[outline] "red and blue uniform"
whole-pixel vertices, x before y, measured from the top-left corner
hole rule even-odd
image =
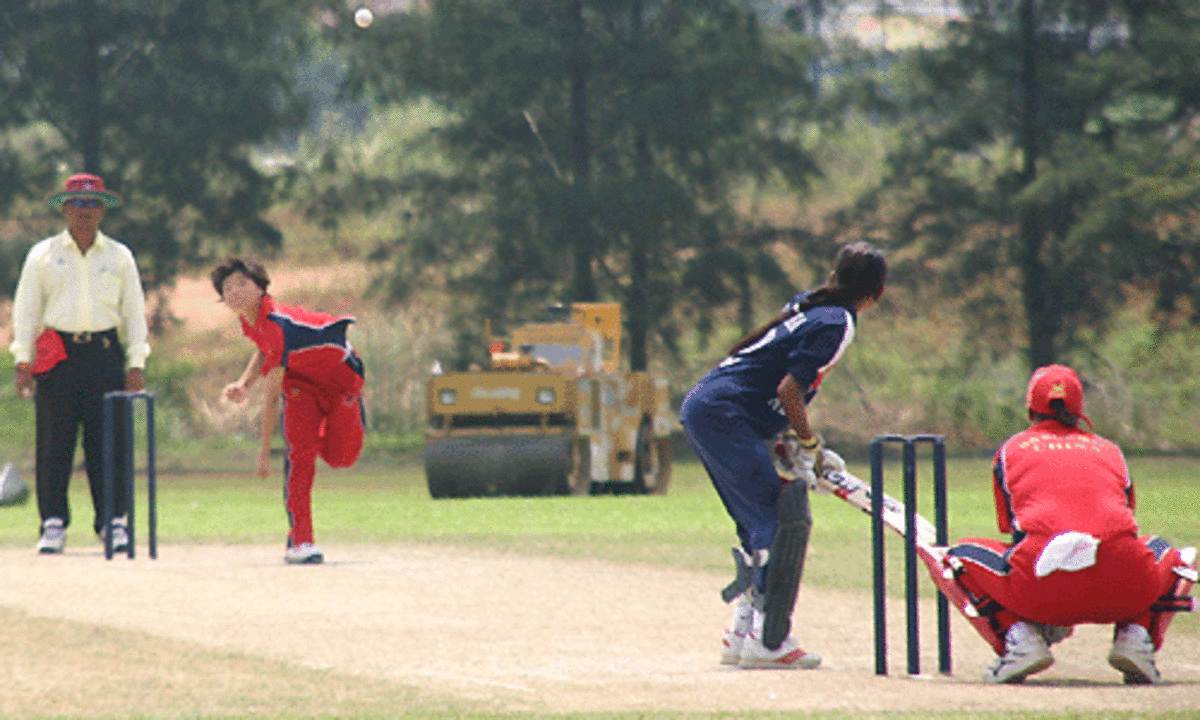
[[[1162,643],[1150,607],[1171,589],[1176,579],[1172,567],[1183,564],[1175,550],[1159,537],[1139,535],[1134,515],[1135,493],[1123,455],[1115,444],[1097,435],[1047,419],[1008,439],[996,453],[993,475],[998,528],[1013,535],[1012,544],[985,538],[964,538],[947,553],[962,562],[963,572],[958,578],[963,587],[983,601],[982,610],[990,609],[993,626],[1001,638],[1018,619],[1066,627],[1084,623],[1138,623],[1147,627],[1157,646]],[[1054,544],[1066,549],[1056,554]]]
[[[311,495],[317,456],[334,468],[350,467],[358,459],[363,443],[363,409],[361,394],[364,376],[363,363],[346,338],[347,328],[355,319],[348,315],[338,316],[277,303],[270,295],[264,295],[254,325],[242,320],[242,332],[256,345],[262,356],[261,373],[265,375],[277,367],[285,368],[282,391],[284,401],[283,432],[287,447],[285,466],[285,502],[290,524],[288,547],[313,542]]]
[[[689,441],[703,462],[721,499],[734,522],[743,547],[750,554],[770,548],[778,527],[777,500],[784,481],[779,476],[764,442],[786,428],[789,423],[777,395],[777,387],[789,373],[805,391],[805,403],[810,402],[827,372],[834,366],[854,338],[856,315],[853,309],[832,305],[822,305],[797,313],[773,326],[761,339],[725,359],[690,390],[681,405],[680,418]],[[801,303],[807,295],[801,292],[790,305]]]

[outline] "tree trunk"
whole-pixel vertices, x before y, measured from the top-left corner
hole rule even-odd
[[[101,105],[100,54],[98,31],[98,13],[95,0],[79,0],[78,4],[83,33],[80,50],[79,77],[81,88],[77,110],[79,146],[83,161],[83,172],[101,175]]]
[[[592,268],[594,249],[594,235],[591,224],[589,115],[588,110],[588,83],[590,68],[587,46],[586,28],[583,16],[583,0],[568,0],[571,34],[571,46],[568,61],[568,71],[570,78],[570,137],[573,177],[571,218],[573,258],[572,300],[581,302],[596,301],[597,293]]]
[[[1021,238],[1020,265],[1023,277],[1023,301],[1026,317],[1029,344],[1028,359],[1032,370],[1056,361],[1055,341],[1057,321],[1051,306],[1046,267],[1040,254],[1045,240],[1044,226],[1037,207],[1030,206],[1022,209],[1019,227]],[[1038,123],[1038,81],[1035,0],[1023,0],[1021,7],[1023,112],[1022,131],[1023,164],[1021,174],[1021,188],[1028,187],[1037,177],[1037,162],[1039,150]]]
[[[648,364],[647,344],[649,305],[646,288],[648,283],[648,245],[646,224],[635,219],[635,226],[629,228],[630,248],[630,285],[626,300],[627,320],[626,325],[629,337],[631,371],[646,371]],[[632,65],[638,76],[634,82],[635,92],[634,103],[641,101],[641,52],[643,21],[643,12],[641,0],[634,0],[631,6],[631,54],[634,59]],[[635,130],[635,149],[634,168],[639,181],[647,181],[652,160],[644,130],[638,126]]]
[[[646,290],[648,278],[648,255],[645,228],[640,227],[631,229],[630,285],[626,301],[628,319],[626,325],[629,337],[630,355],[630,366],[632,371],[645,371],[648,366],[647,340],[649,329],[649,302]]]

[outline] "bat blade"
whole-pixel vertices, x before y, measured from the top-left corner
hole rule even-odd
[[[934,584],[942,593],[961,613],[998,655],[1004,655],[1005,647],[1003,638],[999,637],[987,618],[983,617],[961,586],[955,581],[953,572],[943,564],[948,548],[936,544],[936,530],[933,524],[918,513],[914,513],[916,535],[915,542],[916,553],[926,567]],[[844,470],[830,470],[818,479],[818,486],[870,515],[872,511],[870,484]],[[904,504],[890,495],[882,494],[882,519],[885,525],[901,536],[905,536],[906,509]]]
[[[818,478],[818,484],[821,488],[851,504],[869,515],[872,511],[871,492],[871,485],[845,470],[830,470]],[[902,536],[905,534],[905,505],[895,498],[885,493],[882,497],[883,522],[890,528]],[[937,547],[936,538],[936,527],[920,514],[915,514],[915,521],[918,547],[925,546],[931,549]]]

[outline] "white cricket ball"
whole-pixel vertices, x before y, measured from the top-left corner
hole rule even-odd
[[[354,13],[354,20],[357,26],[364,29],[369,27],[373,21],[373,13],[368,7],[361,7]]]

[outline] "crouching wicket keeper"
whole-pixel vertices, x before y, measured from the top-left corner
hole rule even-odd
[[[1196,579],[1195,548],[1175,549],[1159,536],[1142,536],[1134,516],[1135,490],[1122,452],[1114,443],[1080,427],[1079,420],[1092,425],[1083,411],[1083,384],[1074,370],[1063,365],[1046,365],[1033,372],[1025,401],[1032,427],[1009,438],[995,454],[993,485],[999,530],[1013,533],[1012,544],[988,538],[965,538],[949,549],[945,561],[983,620],[982,633],[999,655],[983,676],[989,683],[1019,683],[1055,662],[1049,647],[1071,635],[1073,626],[1081,623],[1114,624],[1114,639],[1108,660],[1128,684],[1156,684],[1163,681],[1154,659],[1175,612],[1193,609],[1193,599],[1186,594]]]
[[[283,396],[283,433],[286,443],[284,502],[290,525],[285,561],[291,564],[323,563],[323,554],[314,543],[311,506],[311,494],[318,455],[334,468],[350,467],[357,461],[363,444],[363,407],[360,395],[365,372],[362,362],[345,336],[353,318],[278,304],[266,291],[270,280],[261,264],[231,257],[211,272],[212,284],[227,306],[240,317],[242,331],[257,347],[240,379],[224,387],[224,399],[243,403],[251,386],[260,376],[265,378],[265,401],[261,424],[261,443],[257,463],[257,475],[264,479],[270,472],[270,445],[275,429],[278,398]]]

